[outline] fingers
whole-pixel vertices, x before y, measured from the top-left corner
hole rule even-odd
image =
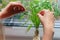
[[[38,14],[38,15],[40,19],[44,19],[45,17],[49,17],[53,16],[54,18],[53,12],[52,12],[49,10],[43,9],[45,10],[40,11]]]
[[[8,4],[15,5],[23,5],[19,2],[11,2]]]
[[[44,11],[44,16],[50,16],[54,14],[54,12],[51,12],[48,8],[47,10],[45,9],[41,11]]]
[[[14,4],[14,9],[13,7],[14,11],[17,11],[20,12],[18,11],[22,12],[26,10],[25,9],[21,3],[18,3]]]
[[[20,11],[21,12],[25,11],[25,8],[22,6],[14,6],[13,9],[14,11],[18,11],[19,12]]]
[[[39,13],[38,14],[38,18],[39,16],[40,20],[43,20],[43,16]]]
[[[19,2],[11,2],[9,3],[12,8],[13,12],[15,12],[16,13],[25,11],[25,9],[21,3]]]
[[[41,11],[40,10],[40,14],[43,16],[51,12],[49,11],[51,10],[46,9],[48,10],[44,9]]]
[[[45,10],[47,9],[44,9],[38,13],[41,15],[41,16],[53,14],[54,13],[49,10],[50,9]]]

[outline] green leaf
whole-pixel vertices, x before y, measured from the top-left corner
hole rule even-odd
[[[16,0],[9,0],[13,2],[18,1]]]
[[[33,0],[36,1],[41,1],[39,0]]]
[[[30,24],[27,29],[27,32],[31,29],[32,25],[33,24]]]
[[[60,16],[60,8],[59,10],[58,5],[59,4],[55,3],[54,10],[54,15],[55,17]]]

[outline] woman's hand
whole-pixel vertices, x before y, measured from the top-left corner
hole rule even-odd
[[[15,13],[17,13],[25,11],[25,9],[21,3],[17,2],[11,2],[6,6],[5,10],[10,13],[10,12],[14,14]]]
[[[54,17],[53,12],[52,12],[49,10],[42,10],[39,14],[38,12],[39,19],[40,17],[41,23],[42,23],[44,28],[54,28],[51,26],[54,26]],[[43,15],[40,14],[44,13],[43,14]]]
[[[52,12],[49,10],[42,10],[42,11],[38,13],[38,15],[40,19],[43,26],[43,30],[44,34],[43,35],[43,39],[41,40],[52,40],[53,35],[54,31],[53,27],[54,29],[54,17],[53,12]]]
[[[24,12],[25,10],[25,9],[21,3],[17,2],[10,2],[0,13],[0,19],[5,18],[17,13]]]

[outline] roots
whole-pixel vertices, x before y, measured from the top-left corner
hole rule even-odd
[[[39,32],[38,29],[36,29],[35,34],[33,38],[33,40],[40,40]]]

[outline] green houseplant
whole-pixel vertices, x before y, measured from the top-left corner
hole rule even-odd
[[[55,2],[54,6],[51,0],[42,0],[44,1],[40,0],[33,0],[29,2],[29,7],[30,13],[28,14],[29,18],[29,20],[31,20],[35,28],[35,34],[33,40],[40,40],[39,33],[39,29],[38,31],[39,27],[40,23],[41,24],[39,17],[37,15],[38,12],[44,9],[49,9],[49,10],[54,12],[54,15],[55,17],[60,16],[60,13],[58,8],[58,4]],[[31,23],[28,27],[27,31],[29,31],[32,26],[32,25]]]

